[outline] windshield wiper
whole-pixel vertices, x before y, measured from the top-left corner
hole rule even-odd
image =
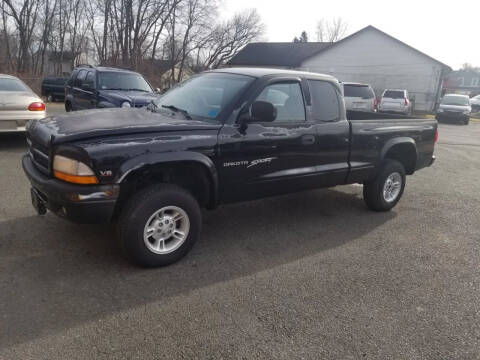
[[[187,119],[192,120],[192,118],[188,112],[188,111],[179,108],[173,105],[162,105],[162,108],[165,108],[173,111],[176,113],[182,113]]]
[[[142,89],[135,88],[131,88],[127,90],[130,91],[138,91],[145,92],[149,93],[150,91]]]

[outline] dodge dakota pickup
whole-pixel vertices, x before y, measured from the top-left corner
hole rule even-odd
[[[407,176],[434,163],[434,146],[438,136],[436,120],[372,113],[346,111],[339,82],[331,76],[304,72],[251,68],[230,68],[204,72],[181,83],[145,108],[89,110],[31,121],[27,130],[28,153],[23,157],[23,168],[31,183],[32,204],[40,215],[48,210],[68,220],[85,223],[112,222],[116,224],[122,249],[129,260],[141,266],[161,266],[175,262],[187,254],[199,236],[201,228],[201,208],[212,209],[222,204],[310,189],[357,183],[363,184],[364,199],[369,209],[376,211],[389,211],[402,198]]]

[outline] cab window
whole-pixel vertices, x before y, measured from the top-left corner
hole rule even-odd
[[[86,75],[86,70],[80,70],[78,73],[74,83],[74,86],[80,88],[85,79]]]
[[[312,80],[308,81],[312,99],[313,111],[313,116],[315,121],[337,121],[340,117],[340,106],[337,92],[334,86],[330,83],[326,81]]]
[[[85,79],[84,84],[86,84],[90,87],[88,88],[94,89],[95,87],[95,73],[91,71],[89,71]]]
[[[302,90],[298,82],[284,82],[272,84],[266,87],[257,98],[256,101],[264,101],[272,103],[277,111],[277,116],[274,122],[298,122],[306,120],[305,112],[305,108]]]

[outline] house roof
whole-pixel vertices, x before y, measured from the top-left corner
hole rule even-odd
[[[251,43],[246,46],[234,57],[228,62],[228,65],[259,66],[277,66],[294,67],[300,65],[303,60],[317,53],[323,49],[328,47],[333,44],[329,42],[317,42],[295,43],[291,42],[287,43],[283,42],[261,42],[259,43]]]
[[[373,30],[406,47],[440,65],[448,71],[453,70],[447,65],[418,50],[371,25],[370,25],[334,43],[314,43],[252,43],[248,45],[237,54],[227,65],[266,66],[284,66],[291,67],[300,66],[302,62],[309,58],[322,52],[326,51],[359,35],[367,31]]]

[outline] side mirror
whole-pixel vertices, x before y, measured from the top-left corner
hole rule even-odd
[[[161,94],[161,89],[159,88],[155,88],[154,91],[155,93],[160,94]]]
[[[81,85],[81,89],[87,91],[91,91],[95,90],[93,88],[93,84],[89,83],[84,83]]]
[[[276,119],[277,115],[277,111],[273,104],[269,102],[261,101],[255,101],[251,106],[250,113],[253,121],[266,122],[272,122]]]

